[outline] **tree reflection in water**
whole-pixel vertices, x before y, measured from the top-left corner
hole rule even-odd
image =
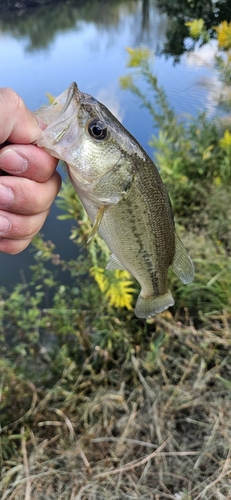
[[[224,20],[230,21],[231,17],[230,0],[217,0],[215,3],[214,0],[180,0],[157,0],[157,6],[160,11],[167,14],[169,19],[169,24],[166,36],[166,42],[161,52],[174,57],[175,61],[179,61],[180,56],[185,52],[193,49],[195,44],[190,40],[188,38],[188,29],[185,25],[185,22],[201,18],[204,20],[205,26],[207,29],[211,29],[211,37],[213,37],[213,31],[211,28],[220,24]]]
[[[30,39],[26,50],[31,51],[48,47],[58,31],[66,31],[74,27],[78,30],[78,21],[92,22],[106,27],[115,26],[119,23],[119,8],[122,4],[126,4],[126,8],[132,12],[137,8],[138,0],[69,0],[68,2],[47,0],[24,0],[20,1],[10,0],[0,0],[0,10],[1,14],[0,31],[4,32],[9,31],[18,38],[26,36]],[[142,0],[140,12],[140,27],[136,35],[136,44],[144,42],[152,36],[153,25],[150,11],[157,10],[168,17],[168,25],[164,47],[159,47],[159,52],[174,57],[175,62],[179,61],[181,55],[185,52],[194,49],[194,44],[188,37],[188,29],[185,25],[186,21],[203,18],[207,30],[217,25],[224,20],[231,21],[230,0],[204,0],[198,0],[192,1],[182,0]],[[14,22],[17,15],[17,23]]]

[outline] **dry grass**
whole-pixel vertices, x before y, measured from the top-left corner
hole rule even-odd
[[[204,329],[197,330],[191,325],[174,324],[169,315],[161,315],[150,322],[153,329],[153,340],[162,332],[169,338],[160,348],[155,363],[139,355],[139,349],[121,366],[101,370],[98,380],[87,359],[77,380],[72,377],[72,364],[67,368],[62,378],[49,390],[36,389],[33,385],[19,379],[11,380],[5,372],[2,377],[2,398],[4,398],[4,387],[20,392],[22,383],[27,397],[24,402],[22,393],[22,408],[28,408],[24,416],[19,407],[16,413],[18,420],[2,429],[2,450],[5,442],[21,444],[6,458],[2,457],[2,469],[0,492],[2,500],[117,500],[121,499],[186,500],[231,500],[231,345],[230,318],[224,312],[224,316],[211,318]]]

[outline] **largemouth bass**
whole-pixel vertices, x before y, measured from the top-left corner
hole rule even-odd
[[[170,200],[157,168],[151,159],[137,141],[122,125],[105,106],[89,95],[80,91],[74,82],[68,89],[55,99],[52,105],[46,106],[35,112],[48,125],[37,144],[55,157],[65,161],[70,179],[85,209],[93,223],[92,236],[98,231],[107,244],[112,253],[106,269],[127,269],[142,286],[135,308],[135,315],[140,318],[149,318],[175,304],[167,283],[167,273],[170,266],[184,284],[189,283],[194,279],[194,270],[192,262],[176,233]]]

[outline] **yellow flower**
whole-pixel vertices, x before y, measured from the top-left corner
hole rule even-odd
[[[203,34],[204,28],[204,20],[202,19],[197,19],[191,22],[186,22],[185,25],[188,26],[189,26],[190,35],[194,38],[198,38]]]
[[[216,176],[214,179],[214,185],[216,186],[220,186],[222,182],[221,178],[219,177],[221,176]]]
[[[202,158],[204,159],[202,160],[206,160],[210,158],[211,156],[211,151],[214,147],[215,146],[211,145],[209,146],[204,150]]]
[[[216,32],[217,32],[217,36],[219,47],[221,47],[227,49],[231,48],[231,21],[229,24],[227,21],[223,21],[219,26],[215,28]]]
[[[53,103],[55,100],[55,96],[54,96],[48,92],[45,93],[48,99],[48,103],[49,105],[53,104]]]
[[[231,132],[230,134],[229,130],[225,130],[223,138],[219,141],[221,148],[225,149],[230,148],[231,148]]]
[[[129,310],[132,310],[133,295],[134,290],[133,286],[133,282],[130,278],[129,272],[125,271],[115,270],[115,278],[110,285],[106,294],[107,299],[109,299],[109,304],[117,308],[125,307]]]
[[[133,84],[133,80],[131,75],[127,75],[123,77],[121,77],[119,78],[120,84],[123,90],[129,90]]]
[[[104,293],[108,287],[108,282],[103,268],[100,268],[96,266],[93,266],[90,270],[90,274],[93,276],[99,287],[101,292]]]
[[[142,65],[144,63],[148,63],[148,62],[153,54],[148,48],[144,47],[139,47],[134,49],[129,47],[126,49],[129,55],[129,59],[127,65],[127,67],[138,67]]]
[[[91,275],[93,276],[99,287],[101,292],[103,293],[109,302],[109,305],[118,308],[124,307],[128,309],[128,310],[132,310],[133,294],[135,290],[129,273],[125,270],[117,270],[114,272],[111,271],[105,274],[105,270],[95,265],[90,270]]]

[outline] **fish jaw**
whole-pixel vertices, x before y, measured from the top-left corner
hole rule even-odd
[[[34,112],[35,116],[41,118],[46,123],[47,127],[42,133],[41,138],[37,141],[37,145],[45,149],[48,153],[57,158],[66,161],[68,160],[69,151],[74,149],[76,152],[80,138],[80,131],[76,117],[80,105],[82,93],[78,89],[76,83],[72,83],[64,92],[57,97],[51,105],[47,106],[43,106],[38,110]]]
[[[90,124],[99,119],[99,121],[106,130],[110,129],[110,124],[106,123],[108,120],[107,113],[108,111],[110,121],[111,114],[108,110],[89,94],[83,93],[79,90],[76,83],[72,83],[60,96],[58,96],[50,106],[44,106],[35,112],[35,115],[43,120],[47,125],[46,129],[42,132],[41,138],[35,143],[40,147],[42,147],[53,156],[66,162],[68,168],[68,172],[75,186],[77,185],[81,190],[92,191],[95,183],[113,169],[119,161],[121,157],[120,147],[116,146],[116,140],[112,138],[111,129],[108,133],[108,141],[100,143],[90,136],[89,129]],[[107,153],[108,144],[113,150],[113,154],[109,155]]]
[[[58,96],[54,99],[52,103],[47,105],[42,105],[38,110],[34,111],[34,114],[39,117],[48,125],[64,112],[66,108],[68,108],[72,100],[76,88],[78,89],[76,84],[74,82]]]

